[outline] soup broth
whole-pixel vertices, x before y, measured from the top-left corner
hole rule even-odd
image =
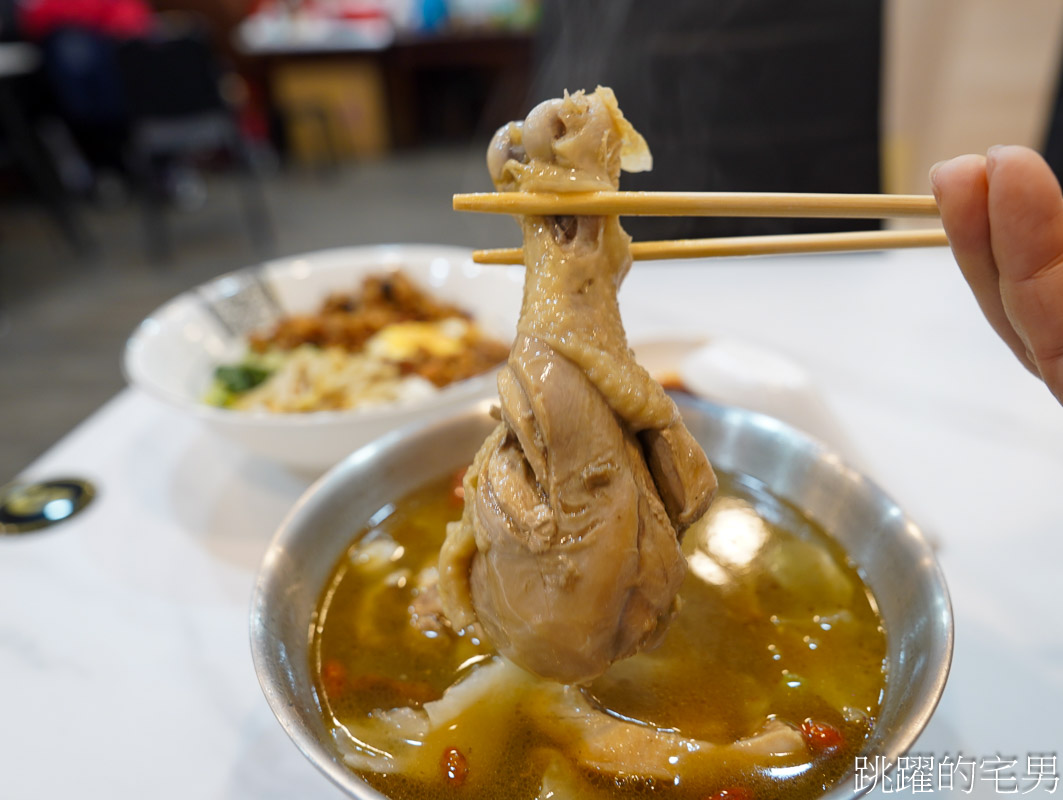
[[[312,636],[312,665],[322,712],[348,764],[371,785],[394,799],[452,797],[457,786],[466,798],[626,797],[652,794],[675,799],[815,797],[848,772],[874,725],[886,682],[886,638],[872,596],[838,545],[803,515],[748,476],[720,474],[720,494],[703,519],[685,533],[684,546],[689,568],[680,593],[682,607],[659,648],[619,662],[586,687],[565,687],[536,678],[499,659],[474,630],[456,633],[443,623],[435,603],[435,566],[447,522],[461,516],[460,481],[442,479],[377,512],[336,567],[320,600]]]

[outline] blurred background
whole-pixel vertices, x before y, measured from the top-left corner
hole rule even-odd
[[[517,227],[509,220],[451,213],[450,194],[490,189],[482,158],[496,127],[565,89],[612,85],[627,116],[645,135],[655,155],[655,171],[624,183],[630,189],[928,192],[927,169],[941,159],[1004,142],[1042,149],[1059,175],[1063,162],[1060,80],[1063,5],[1056,0],[806,0],[417,0],[0,0],[0,484],[14,475],[124,385],[119,366],[122,345],[136,323],[166,299],[215,275],[268,258],[331,247],[386,242],[431,242],[485,247],[517,244]],[[855,223],[793,220],[633,220],[625,226],[638,238],[841,229]]]

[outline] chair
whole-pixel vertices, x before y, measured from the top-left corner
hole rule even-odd
[[[22,172],[44,204],[59,230],[77,255],[87,257],[95,254],[96,244],[82,223],[63,183],[54,157],[41,135],[40,97],[44,84],[38,48],[20,40],[15,0],[0,0],[0,167],[12,165]]]
[[[126,151],[128,169],[143,198],[144,225],[150,254],[160,259],[170,256],[171,246],[165,219],[167,170],[195,159],[217,154],[226,156],[240,174],[244,217],[252,244],[262,256],[272,249],[272,228],[254,161],[234,114],[220,91],[220,71],[203,30],[192,24],[168,24],[150,38],[128,40],[118,45],[117,58],[130,125]]]

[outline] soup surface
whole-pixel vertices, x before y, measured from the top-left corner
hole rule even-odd
[[[682,607],[659,648],[619,662],[587,687],[567,687],[531,676],[496,656],[475,630],[454,633],[439,614],[435,566],[447,522],[461,516],[460,480],[441,479],[375,514],[337,565],[319,603],[311,650],[321,710],[347,763],[370,784],[392,798],[456,797],[477,798],[604,798],[654,795],[681,799],[815,797],[848,772],[875,722],[886,680],[886,640],[873,598],[839,547],[802,514],[747,476],[720,474],[720,493],[704,518],[686,533],[683,546],[690,567],[680,593]]]

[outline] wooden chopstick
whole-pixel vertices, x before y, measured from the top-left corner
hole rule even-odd
[[[939,212],[934,198],[928,195],[764,193],[741,192],[609,192],[544,193],[506,192],[459,194],[453,196],[454,210],[523,215],[598,215],[776,217],[881,218],[937,216]]]
[[[754,236],[638,242],[631,243],[631,253],[634,260],[646,260],[824,252],[857,251],[944,246],[948,244],[944,231],[939,229],[880,231]],[[523,264],[523,252],[521,247],[473,251],[473,262],[487,264]]]

